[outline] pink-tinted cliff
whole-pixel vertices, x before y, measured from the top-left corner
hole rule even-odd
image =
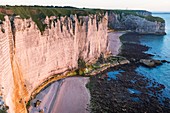
[[[101,53],[106,53],[108,43],[107,36],[107,28],[108,20],[107,15],[104,15],[99,21],[97,16],[90,15],[81,17],[79,19],[75,16],[68,17],[63,17],[54,22],[55,17],[46,18],[44,22],[47,24],[47,28],[45,30],[42,34],[35,23],[30,19],[21,19],[20,17],[16,17],[12,19],[7,16],[6,15],[5,20],[0,26],[1,27],[0,34],[0,63],[1,61],[0,70],[0,90],[2,94],[4,100],[7,106],[9,106],[9,112],[22,113],[27,112],[25,103],[29,100],[30,96],[34,89],[40,85],[46,78],[52,75],[64,72],[70,69],[78,68],[78,60],[81,56],[86,62],[90,62],[94,59],[100,56]]]

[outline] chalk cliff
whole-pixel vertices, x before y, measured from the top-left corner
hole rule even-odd
[[[64,72],[78,67],[78,60],[81,56],[86,62],[90,62],[96,58],[100,56],[101,53],[106,53],[108,43],[107,38],[107,30],[108,20],[107,15],[100,16],[100,20],[96,15],[91,15],[89,16],[85,16],[79,17],[79,20],[76,16],[66,17],[61,17],[60,19],[56,19],[56,17],[46,17],[43,23],[47,25],[46,30],[42,34],[35,23],[30,19],[21,19],[20,17],[16,17],[12,18],[7,16],[6,15],[5,20],[0,26],[1,27],[0,34],[0,63],[1,61],[0,70],[0,79],[1,93],[3,98],[5,102],[9,108],[9,113],[22,113],[27,112],[25,102],[28,101],[32,91],[39,85],[48,77],[52,75]]]
[[[79,58],[83,59],[87,62],[91,62],[95,59],[99,57],[101,53],[107,53],[110,44],[108,44],[108,34],[107,32],[108,26],[114,29],[131,30],[135,32],[147,34],[165,34],[165,23],[163,22],[155,21],[153,22],[139,16],[133,15],[128,15],[111,13],[104,15],[99,14],[95,15],[81,16],[76,16],[72,15],[68,17],[48,16],[42,21],[39,17],[41,17],[43,12],[48,9],[45,9],[38,13],[38,17],[36,17],[37,12],[33,9],[28,13],[24,14],[27,10],[23,11],[23,15],[21,16],[27,17],[27,14],[31,14],[34,18],[30,18],[24,19],[17,15],[13,15],[15,11],[21,11],[19,9],[15,10],[6,10],[0,10],[0,14],[7,15],[4,20],[0,19],[0,87],[0,96],[4,97],[0,99],[0,107],[4,105],[2,101],[4,101],[9,108],[8,112],[13,113],[26,113],[26,103],[29,99],[31,94],[47,77],[74,69],[78,68],[78,60]],[[150,12],[139,12],[140,15],[145,16],[150,16]],[[43,32],[39,28],[43,26],[46,26]],[[37,21],[41,21],[39,26],[36,24],[40,23]],[[51,13],[56,10],[52,9]],[[80,10],[80,14],[82,13]]]
[[[150,34],[163,35],[167,34],[165,32],[165,22],[162,18],[158,17],[153,17],[150,12],[145,11],[141,11],[139,12],[134,13],[130,14],[122,13],[117,14],[113,12],[110,12],[109,15],[109,28],[110,28],[118,30],[129,30],[133,32],[135,32],[141,34]]]

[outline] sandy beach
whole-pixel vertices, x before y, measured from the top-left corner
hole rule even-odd
[[[108,34],[108,38],[109,44],[108,48],[114,56],[118,55],[119,54],[119,50],[121,46],[121,42],[119,38],[121,35],[125,34],[125,32],[109,32]]]
[[[88,111],[86,110],[88,107],[89,102],[90,104],[90,96],[88,91],[85,86],[89,79],[84,77],[70,77],[72,78],[67,78],[63,84],[58,94],[57,98],[54,103],[54,106],[51,106],[51,113],[88,113]]]
[[[40,110],[44,111],[44,113],[89,113],[88,108],[88,106],[90,102],[90,95],[88,90],[85,85],[89,80],[89,78],[87,77],[70,77],[56,82],[52,84],[44,90],[39,93],[34,100],[31,101],[31,107],[29,108],[29,112],[32,113],[39,113]],[[38,100],[42,101],[38,107],[34,107],[34,103]]]

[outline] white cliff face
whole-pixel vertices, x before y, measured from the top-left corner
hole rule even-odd
[[[120,30],[132,30],[130,31],[135,32],[141,34],[152,34],[165,35],[165,23],[156,21],[150,21],[145,18],[144,17],[151,16],[151,13],[150,15],[148,14],[143,13],[145,14],[136,13],[138,14],[142,16],[144,16],[142,17],[133,15],[127,14],[129,15],[123,14],[118,14],[110,13],[109,16],[109,20],[108,18],[109,23],[109,27],[113,29]]]
[[[5,102],[9,107],[9,112],[17,112],[15,113],[23,112],[27,112],[26,110],[25,101],[28,101],[29,98],[34,89],[37,87],[48,77],[55,74],[61,73],[70,69],[77,68],[78,66],[77,62],[79,57],[83,58],[87,63],[98,57],[102,53],[106,53],[108,43],[107,38],[107,25],[108,23],[107,16],[104,16],[100,21],[96,21],[96,16],[94,16],[94,19],[87,17],[83,17],[80,21],[74,16],[74,21],[70,18],[62,17],[60,20],[49,22],[54,19],[53,17],[49,18],[47,17],[45,21],[48,27],[42,35],[37,26],[31,19],[26,19],[14,18],[14,25],[11,30],[11,24],[7,16],[1,27],[6,31],[4,32],[0,31],[0,63],[1,61],[0,70],[0,83],[1,91],[3,95]]]
[[[13,78],[13,74],[11,60],[11,54],[12,54],[10,50],[11,49],[13,49],[9,46],[12,45],[13,41],[12,43],[12,34],[11,29],[10,22],[8,18],[6,18],[6,21],[1,25],[0,26],[0,30],[1,28],[0,33],[0,94],[3,98],[3,99],[8,106],[13,106],[12,98],[13,94],[14,83]],[[13,109],[14,108],[11,108],[11,112]]]
[[[126,29],[132,29],[132,31],[134,31],[138,33],[147,34],[164,34],[165,32],[165,23],[163,23],[155,21],[156,22],[149,21],[144,18],[142,18],[138,16],[131,15],[127,15],[126,18],[125,17],[122,23],[128,28]]]

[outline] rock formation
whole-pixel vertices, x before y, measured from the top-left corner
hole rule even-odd
[[[155,67],[161,65],[162,65],[162,61],[158,60],[150,59],[140,59],[140,63],[145,66],[148,67],[153,68],[151,67]]]
[[[25,103],[29,100],[32,91],[39,85],[48,77],[52,75],[64,72],[78,67],[78,60],[80,57],[86,61],[86,62],[90,62],[96,58],[100,56],[101,53],[106,53],[108,43],[107,38],[107,27],[108,21],[107,14],[98,20],[96,15],[92,15],[88,16],[84,16],[78,19],[76,16],[66,17],[62,17],[59,19],[54,21],[54,17],[46,17],[44,23],[48,26],[42,34],[35,23],[31,19],[22,19],[18,17],[11,18],[6,15],[5,20],[0,26],[1,27],[0,34],[0,63],[1,61],[0,70],[0,82],[1,92],[4,100],[7,106],[9,106],[9,113],[22,113],[27,112]]]
[[[26,113],[26,103],[30,98],[31,93],[48,77],[57,74],[66,72],[70,70],[78,68],[78,59],[80,58],[87,62],[91,62],[95,59],[99,57],[101,53],[107,53],[108,45],[108,34],[107,32],[108,26],[115,29],[120,29],[131,30],[140,33],[144,33],[163,34],[165,29],[165,24],[161,22],[152,22],[138,16],[132,15],[125,15],[121,14],[122,16],[112,13],[109,14],[109,20],[107,15],[98,15],[78,16],[62,17],[52,16],[46,17],[43,21],[43,26],[46,26],[44,32],[40,31],[36,23],[39,18],[35,21],[31,18],[24,19],[19,16],[11,15],[14,13],[10,10],[6,13],[5,20],[0,21],[0,84],[0,95],[4,98],[0,100],[4,100],[6,105],[9,106],[8,112],[13,113]],[[142,15],[150,15],[150,13],[139,13]],[[31,10],[33,14],[37,11]]]
[[[133,13],[131,14],[122,13],[118,14],[111,12],[109,14],[109,28],[115,29],[118,30],[129,30],[133,32],[135,32],[141,34],[150,34],[163,35],[167,34],[165,32],[165,23],[163,19],[158,17],[152,17],[150,13],[148,12],[136,12],[134,15]]]

